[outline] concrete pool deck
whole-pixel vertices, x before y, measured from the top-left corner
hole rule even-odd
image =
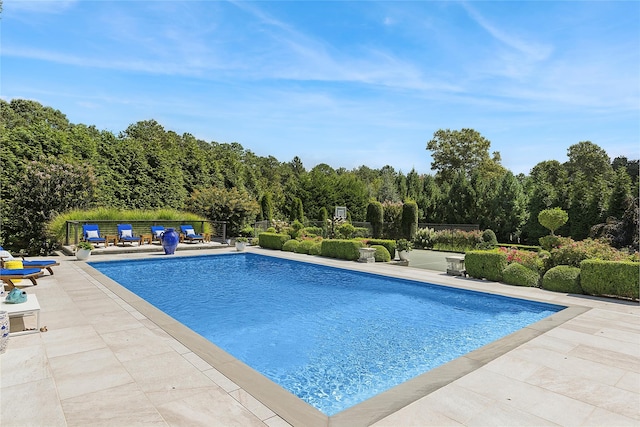
[[[41,306],[41,323],[49,331],[11,337],[6,353],[0,356],[0,422],[2,426],[166,425],[179,426],[285,426],[294,418],[285,410],[274,410],[268,398],[258,399],[222,373],[229,360],[209,361],[207,344],[192,338],[178,340],[183,330],[167,316],[150,311],[144,302],[82,262],[61,256],[61,265],[55,268],[55,275],[41,278],[38,286],[23,288],[37,296]],[[577,307],[578,311],[546,331],[541,330],[522,343],[505,349],[502,355],[488,358],[456,378],[425,390],[414,402],[380,417],[372,407],[366,408],[373,420],[362,425],[387,426],[496,425],[640,425],[640,306],[636,303],[571,295],[448,276],[440,272],[418,268],[420,251],[411,252],[417,257],[406,267],[378,264],[363,264],[250,248],[258,253],[358,270]],[[131,259],[154,256],[147,253],[114,254],[94,256],[91,260]],[[177,255],[198,255],[236,251],[229,247],[212,250],[180,250]],[[339,417],[328,420],[316,420],[327,425],[341,425]]]

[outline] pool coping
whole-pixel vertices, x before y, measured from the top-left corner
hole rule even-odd
[[[419,399],[474,371],[523,344],[591,309],[585,306],[560,304],[566,308],[548,317],[407,381],[332,416],[328,416],[275,383],[151,304],[87,264],[82,263],[81,268],[88,274],[178,341],[292,425],[303,425],[313,427],[367,426],[393,413]],[[286,254],[265,250],[258,254],[269,256],[391,277],[505,296],[504,293],[476,289],[465,285],[469,279],[456,283],[433,283],[433,278],[403,277],[401,268],[392,272],[355,263],[319,257],[292,258]],[[549,301],[522,296],[506,295],[510,297],[549,304]],[[215,254],[187,254],[175,256],[216,256]]]

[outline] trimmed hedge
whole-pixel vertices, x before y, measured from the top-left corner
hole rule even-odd
[[[300,241],[292,239],[285,242],[282,247],[282,251],[291,252],[296,252],[296,250],[300,245]]]
[[[521,264],[517,263],[511,263],[503,270],[503,281],[508,284],[513,285],[531,287],[538,287],[540,277],[538,273],[529,268],[528,268]]]
[[[321,255],[322,250],[322,246],[321,242],[314,242],[314,243],[309,249],[309,255]]]
[[[378,239],[368,239],[366,242],[369,246],[380,245],[386,248],[392,258],[396,257],[395,256],[396,246],[396,241],[394,240]]]
[[[468,275],[475,278],[482,279],[486,278],[487,280],[494,281],[503,281],[503,272],[507,265],[507,258],[505,254],[494,250],[492,251],[471,251],[466,253],[465,258],[465,267]]]
[[[264,248],[281,250],[285,242],[291,239],[291,236],[287,234],[281,234],[266,232],[259,234],[259,245]]]
[[[321,255],[327,257],[351,260],[355,261],[355,260],[359,259],[359,248],[365,247],[363,241],[353,240],[332,239],[322,240]]]
[[[605,261],[594,259],[588,259],[581,262],[580,266],[581,274],[580,283],[585,293],[593,295],[617,296],[639,300],[640,268],[640,264],[635,262],[625,261]]]
[[[391,261],[391,257],[389,252],[384,246],[380,245],[374,245],[370,246],[376,250],[374,255],[376,263],[377,262],[389,262]]]
[[[550,269],[544,274],[542,282],[542,288],[551,291],[578,294],[583,294],[583,290],[580,283],[580,277],[581,271],[579,268],[566,265],[560,265]]]

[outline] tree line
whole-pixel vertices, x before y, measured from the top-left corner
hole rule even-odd
[[[212,220],[230,221],[230,234],[257,220],[322,220],[337,206],[347,206],[351,221],[366,221],[368,202],[379,201],[391,213],[408,200],[418,205],[418,221],[422,223],[478,224],[480,228],[493,230],[501,242],[515,241],[533,244],[548,232],[538,222],[539,211],[558,206],[568,212],[569,220],[557,233],[579,240],[595,234],[606,236],[617,246],[638,246],[638,160],[618,157],[612,160],[602,148],[589,141],[578,142],[567,149],[568,161],[547,160],[537,164],[528,175],[515,175],[501,165],[499,152],[489,154],[490,142],[473,129],[438,130],[425,147],[432,153],[434,174],[403,173],[388,165],[378,169],[362,166],[349,170],[320,163],[307,171],[299,157],[283,162],[272,156],[258,156],[238,143],[206,142],[186,133],[180,135],[164,128],[156,120],[138,121],[117,134],[88,125],[71,123],[62,112],[34,101],[15,99],[8,102],[0,99],[0,221],[0,243],[15,250],[43,251],[47,237],[44,225],[58,214],[71,210],[104,207],[131,209],[173,208],[198,213]]]

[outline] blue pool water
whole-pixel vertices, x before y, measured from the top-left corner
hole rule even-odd
[[[329,416],[559,311],[564,307],[423,283],[252,254],[226,254],[206,256],[165,258],[129,261],[91,262],[92,266]]]

